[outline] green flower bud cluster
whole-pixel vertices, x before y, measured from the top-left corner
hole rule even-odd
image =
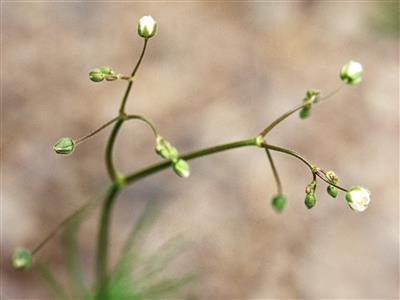
[[[74,151],[75,147],[75,142],[72,138],[66,137],[62,137],[64,138],[59,139],[55,145],[53,146],[53,150],[58,154],[66,155],[70,155]]]
[[[336,174],[332,171],[327,171],[325,174],[325,176],[330,183],[333,183],[327,186],[327,192],[331,197],[336,198],[338,194],[338,189],[333,185],[336,185],[338,182],[338,178]]]
[[[11,264],[14,269],[19,270],[25,270],[29,268],[31,266],[32,262],[32,255],[30,251],[26,249],[22,248],[16,248],[14,252],[11,259]]]
[[[281,213],[284,209],[286,205],[287,201],[286,197],[284,195],[280,194],[278,194],[273,197],[271,202],[272,206],[275,210],[276,212]]]
[[[308,184],[305,191],[306,193],[305,201],[304,202],[307,208],[310,209],[314,207],[316,203],[315,191],[316,189],[316,182],[314,179],[312,182]]]
[[[104,67],[96,68],[89,72],[89,79],[94,82],[100,82],[104,80],[104,79],[108,81],[114,81],[120,79],[122,75],[120,74],[115,74],[113,70],[110,67],[106,66],[102,66]]]
[[[172,163],[173,169],[178,176],[186,178],[189,177],[190,173],[190,167],[188,163],[183,159],[179,158],[179,154],[176,148],[171,145],[169,141],[158,135],[156,139],[156,143],[155,150],[157,154],[163,158],[171,161]]]
[[[309,103],[303,107],[302,108],[299,112],[299,117],[302,119],[309,117],[311,110],[311,108],[312,104],[316,102],[318,95],[319,97],[320,92],[312,89],[307,91],[305,96],[303,99],[304,103]]]

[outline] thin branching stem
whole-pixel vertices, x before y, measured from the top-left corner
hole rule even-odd
[[[86,135],[75,140],[75,143],[78,144],[82,143],[84,141],[93,136],[110,125],[116,121],[121,117],[117,116],[104,124],[95,130]]]
[[[277,187],[277,191],[280,196],[281,194],[282,196],[283,192],[281,181],[278,172],[271,154],[269,149],[267,148],[265,148],[265,151],[267,155],[272,171],[276,182]]]

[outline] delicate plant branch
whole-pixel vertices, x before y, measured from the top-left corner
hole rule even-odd
[[[282,184],[270,151],[277,151],[291,156],[303,162],[311,172],[312,180],[307,186],[305,203],[308,208],[314,207],[316,202],[315,193],[318,178],[328,184],[327,192],[333,197],[337,197],[337,189],[346,193],[345,198],[351,208],[357,211],[362,211],[367,208],[370,200],[368,191],[360,187],[354,187],[349,190],[338,185],[338,177],[331,171],[326,172],[311,163],[295,151],[266,143],[265,138],[270,131],[287,118],[299,110],[300,119],[308,117],[313,104],[328,99],[337,93],[341,87],[321,98],[318,90],[308,90],[302,104],[297,106],[283,114],[266,127],[254,138],[218,145],[180,155],[177,150],[167,140],[160,136],[156,128],[150,120],[143,116],[125,113],[125,107],[133,85],[133,81],[144,57],[149,39],[155,35],[157,30],[157,25],[153,18],[146,16],[139,21],[138,34],[144,38],[144,44],[138,60],[130,76],[116,75],[110,67],[102,67],[91,71],[88,76],[93,82],[110,81],[121,79],[129,81],[121,102],[118,115],[95,130],[76,140],[69,138],[61,138],[54,146],[55,153],[69,155],[74,151],[75,146],[93,136],[110,125],[114,124],[108,139],[105,154],[105,162],[111,181],[104,199],[99,226],[97,245],[96,266],[96,299],[107,299],[107,286],[109,282],[108,261],[109,235],[111,224],[111,217],[113,205],[119,193],[128,185],[165,169],[172,167],[177,175],[183,177],[189,177],[190,169],[187,161],[238,148],[247,147],[257,147],[265,150],[277,185],[278,195],[273,198],[272,203],[277,212],[282,212],[287,199],[282,195]],[[113,159],[113,150],[117,136],[124,122],[129,120],[139,120],[145,122],[151,129],[156,141],[155,151],[165,160],[129,174],[124,175],[115,167]],[[32,259],[32,254],[36,253],[63,227],[73,219],[84,213],[95,201],[91,200],[62,221],[32,252],[22,248],[15,250],[12,261],[13,265],[16,269],[23,269],[30,266]],[[352,85],[359,83],[362,77],[362,67],[358,62],[351,61],[340,70],[340,78],[346,83]]]
[[[142,61],[147,47],[148,41],[148,40],[146,37],[144,40],[144,44],[139,58],[131,74],[131,78],[134,78],[139,68]],[[126,103],[130,93],[132,87],[133,81],[130,81],[127,88],[123,98],[121,104],[119,111],[120,115],[121,114],[125,113],[125,109]]]
[[[117,116],[104,124],[97,129],[86,135],[82,137],[75,140],[75,144],[77,145],[83,142],[89,138],[93,136],[107,127],[116,121],[121,117]]]
[[[283,193],[283,191],[281,181],[276,167],[269,149],[265,147],[265,151],[267,155],[274,177],[276,182],[277,187],[277,191],[278,195],[282,195]]]

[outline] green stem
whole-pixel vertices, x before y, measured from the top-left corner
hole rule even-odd
[[[243,140],[236,142],[224,144],[204,149],[184,154],[179,157],[185,160],[191,160],[196,158],[205,156],[220,152],[226,151],[231,149],[249,146],[256,146],[256,138],[251,139]],[[131,174],[127,175],[125,179],[126,184],[129,184],[148,176],[163,170],[171,166],[171,161],[164,161],[166,162],[161,162],[150,166]]]
[[[310,170],[313,174],[315,169],[313,165],[303,157],[297,153],[295,151],[280,147],[264,143],[262,143],[262,147],[266,148],[264,149],[269,149],[271,150],[280,152],[285,153],[294,157],[298,159],[304,163]]]
[[[276,119],[262,131],[259,135],[262,135],[260,136],[264,137],[276,126],[291,115],[299,110],[305,106],[312,104],[317,97],[315,98],[313,98],[312,101],[307,101],[302,104],[295,107],[282,115],[278,118]]]
[[[267,148],[265,148],[265,151],[267,155],[272,171],[277,185],[277,191],[280,196],[281,194],[282,196],[283,192],[281,181],[276,167],[269,149]]]
[[[151,129],[155,137],[159,136],[158,135],[158,131],[157,130],[151,121],[144,117],[139,115],[127,115],[127,116],[123,118],[126,120],[130,120],[134,119],[136,120],[140,120],[146,123]]]
[[[131,74],[131,78],[133,78],[136,74],[142,61],[147,47],[148,41],[148,39],[144,39],[144,43],[142,51],[140,56]],[[130,80],[124,96],[119,110],[120,114],[123,114],[125,111],[125,107],[133,82],[134,81]]]
[[[123,119],[119,119],[115,124],[113,128],[107,143],[106,152],[106,164],[109,175],[113,181],[113,182],[117,181],[119,175],[117,170],[116,169],[113,162],[113,147],[118,133],[124,121]]]
[[[109,241],[108,241],[110,226],[112,206],[117,195],[121,189],[121,185],[113,184],[108,192],[103,206],[100,224],[97,247],[97,254],[96,275],[97,299],[106,299],[107,297],[106,293],[107,289],[107,281],[108,247]]]
[[[87,139],[93,136],[97,133],[104,129],[116,121],[121,117],[117,116],[104,124],[97,129],[82,137],[75,140],[75,144],[77,145],[77,144],[81,143]]]

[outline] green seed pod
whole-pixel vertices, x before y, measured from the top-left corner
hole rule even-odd
[[[178,159],[178,153],[177,149],[170,144],[167,140],[160,136],[157,136],[155,149],[156,153],[162,157],[162,158],[170,160],[174,162]]]
[[[105,75],[112,75],[114,74],[113,70],[109,67],[108,66],[104,66],[99,68],[100,72],[104,74]]]
[[[91,81],[96,82],[100,82],[104,80],[105,76],[105,74],[99,69],[95,69],[89,72],[89,77]]]
[[[338,194],[338,190],[335,186],[331,185],[330,184],[327,188],[327,193],[334,198],[336,198]]]
[[[350,85],[355,85],[361,82],[362,80],[363,72],[363,68],[361,64],[355,61],[350,60],[350,61],[341,68],[340,72],[340,76],[341,80]]]
[[[286,197],[285,197],[282,195],[277,195],[273,197],[271,203],[276,212],[281,213],[284,209],[286,205],[287,201]]]
[[[316,199],[314,194],[307,194],[305,200],[305,204],[308,209],[310,209],[314,207],[316,203]]]
[[[299,112],[299,116],[301,119],[305,119],[310,116],[311,109],[307,107],[303,107]]]
[[[58,154],[66,155],[70,155],[74,150],[75,148],[75,144],[74,140],[68,137],[64,137],[60,139],[59,139],[57,143],[53,146],[54,151]]]
[[[178,159],[177,161],[173,163],[173,168],[176,174],[181,177],[185,178],[189,177],[190,173],[190,167],[188,163],[184,160],[182,159]]]
[[[24,270],[29,268],[32,263],[32,255],[30,251],[26,249],[22,248],[16,248],[12,256],[11,263],[13,268],[17,270]]]

